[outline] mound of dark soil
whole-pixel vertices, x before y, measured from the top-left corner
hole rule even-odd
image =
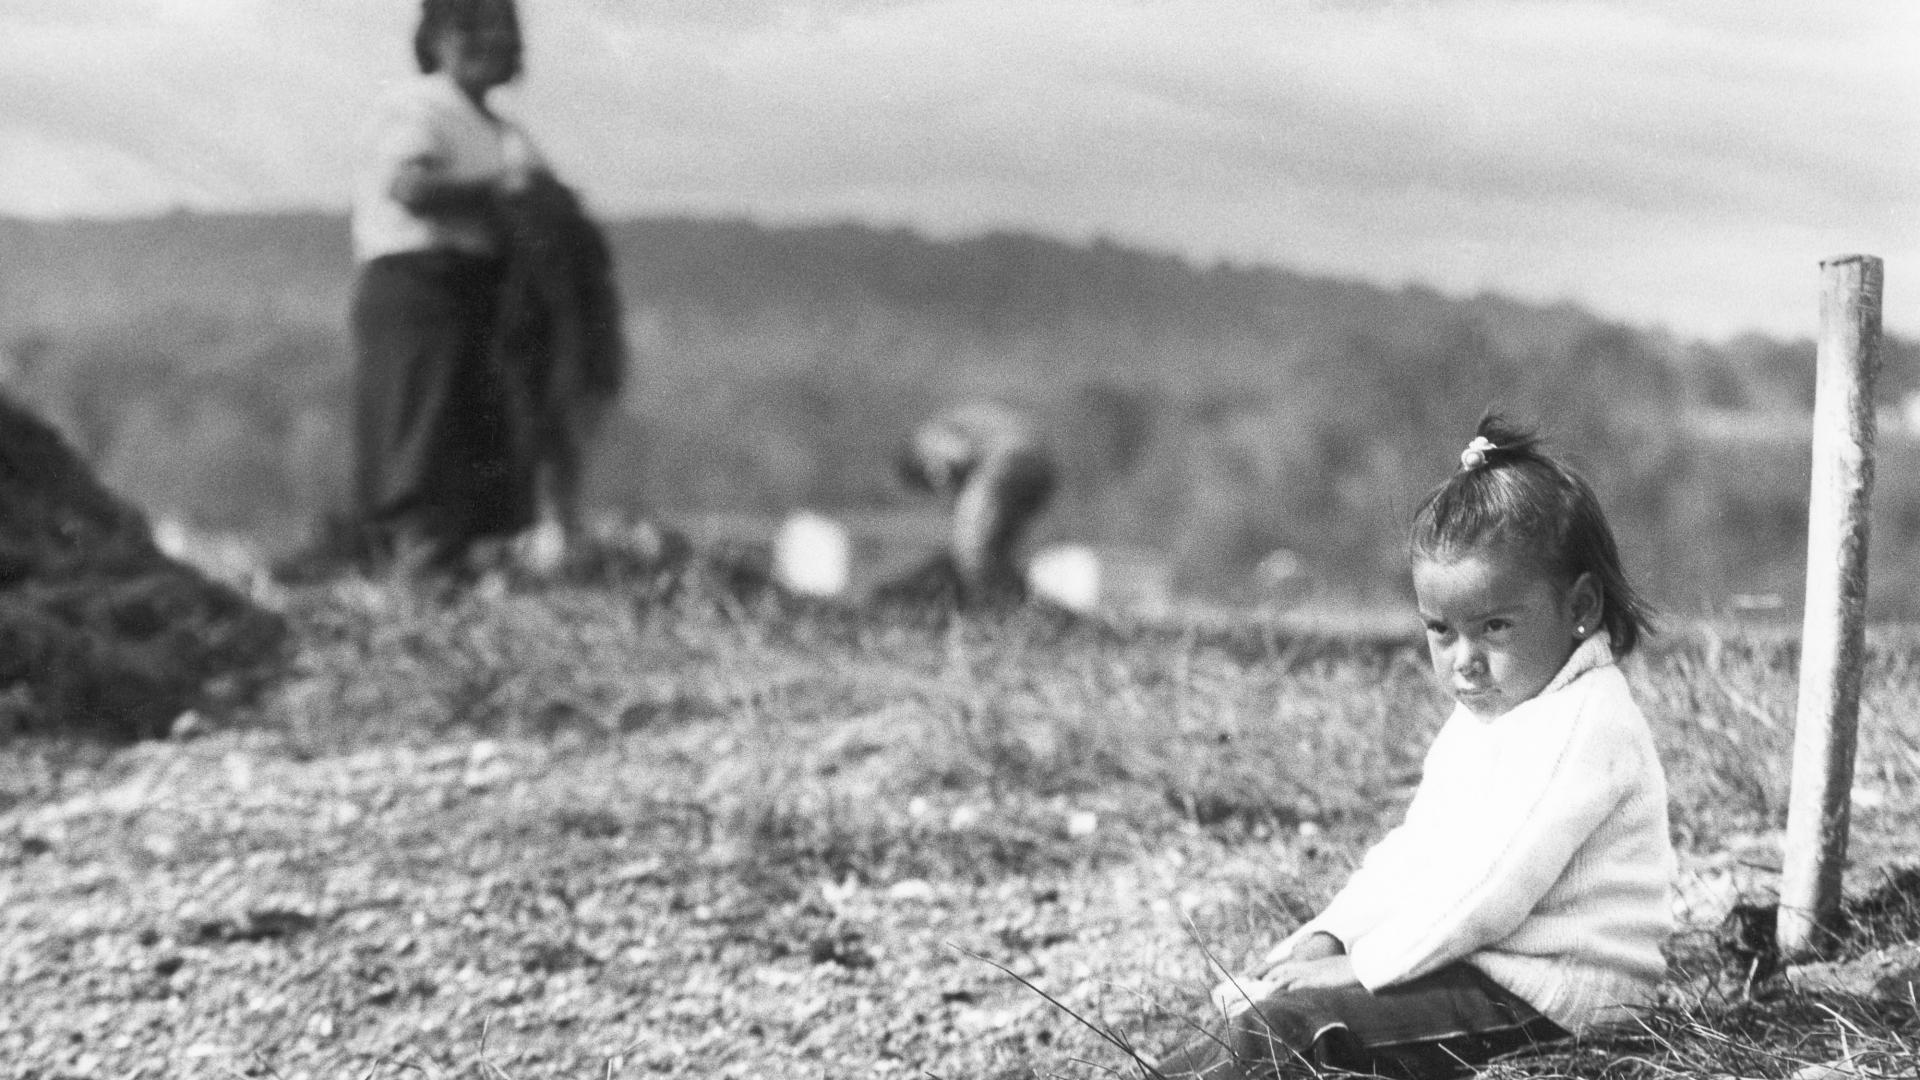
[[[72,729],[122,738],[163,734],[177,715],[204,702],[211,691],[232,692],[266,669],[279,654],[287,633],[283,621],[234,590],[161,553],[141,512],[107,490],[54,429],[22,406],[0,394],[0,723],[43,731]]]

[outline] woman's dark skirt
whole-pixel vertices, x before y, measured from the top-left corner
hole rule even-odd
[[[443,567],[458,565],[475,539],[514,533],[533,523],[534,509],[531,456],[522,450],[516,393],[493,356],[502,272],[500,261],[449,252],[414,252],[380,257],[363,265],[355,287],[350,315],[357,356],[355,391],[356,511],[372,553],[379,558],[399,556]]]

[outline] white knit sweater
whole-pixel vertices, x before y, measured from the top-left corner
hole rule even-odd
[[[1358,981],[1374,990],[1412,979],[1458,959],[1467,961],[1571,1032],[1630,1019],[1631,1008],[1649,1003],[1666,971],[1661,948],[1673,929],[1669,890],[1676,864],[1669,837],[1665,778],[1650,733],[1602,633],[1587,639],[1539,696],[1490,721],[1457,707],[1428,750],[1423,778],[1403,823],[1379,842],[1328,908],[1275,949],[1276,954],[1317,930],[1345,943]]]

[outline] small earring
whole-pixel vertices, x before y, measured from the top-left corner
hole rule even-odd
[[[1575,633],[1576,637],[1584,637],[1586,634],[1586,628],[1584,624],[1576,625]]]

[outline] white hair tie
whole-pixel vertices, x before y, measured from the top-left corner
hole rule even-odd
[[[1475,436],[1460,455],[1461,466],[1463,470],[1471,471],[1487,464],[1488,454],[1499,448],[1484,436]]]

